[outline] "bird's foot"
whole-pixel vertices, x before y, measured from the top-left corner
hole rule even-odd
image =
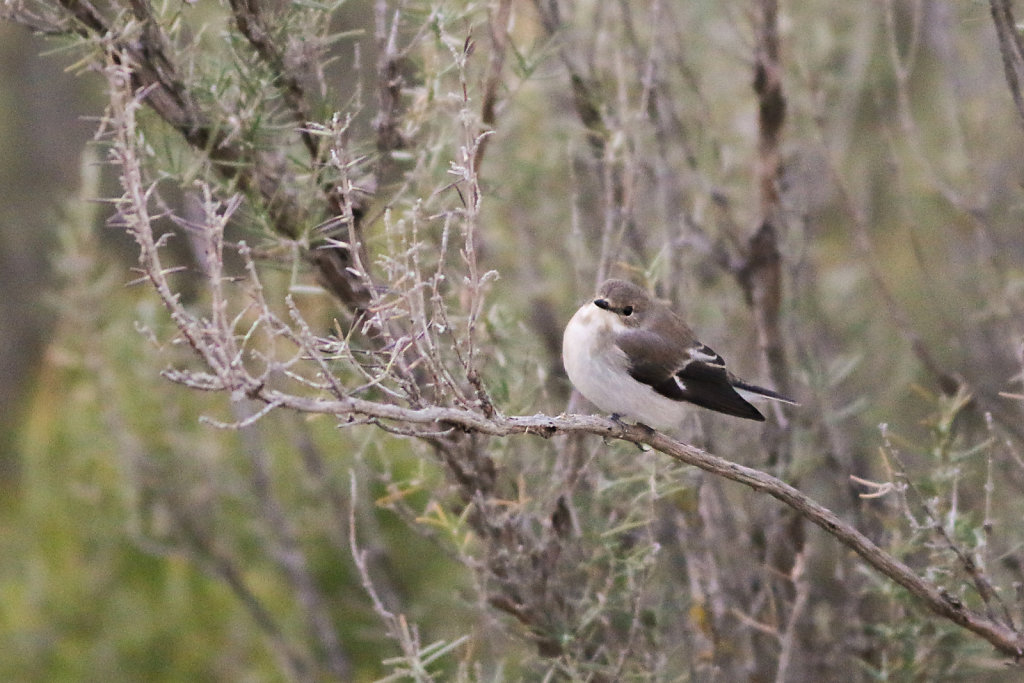
[[[618,413],[612,413],[609,417],[609,419],[621,427],[627,427],[631,425],[624,421],[622,415]],[[635,426],[644,430],[648,435],[652,435],[656,433],[656,430],[642,422],[636,421]],[[645,444],[636,444],[641,451],[647,451],[651,448]],[[607,443],[607,438],[605,438],[605,442]]]
[[[612,413],[608,416],[610,420],[620,427],[627,427],[626,423],[622,420],[622,416],[618,413]],[[602,439],[605,445],[609,445],[610,441],[608,435],[604,435]]]

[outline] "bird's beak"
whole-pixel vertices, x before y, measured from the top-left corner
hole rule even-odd
[[[603,310],[610,310],[611,306],[607,300],[599,298],[593,301],[594,305]]]

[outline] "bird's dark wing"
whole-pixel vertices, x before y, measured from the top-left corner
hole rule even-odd
[[[689,402],[719,412],[742,418],[764,421],[764,416],[735,390],[721,356],[708,347],[698,342],[686,344],[686,340],[667,341],[662,336],[643,330],[633,330],[619,334],[616,342],[629,359],[629,374],[638,381],[650,386],[658,393],[670,399]]]

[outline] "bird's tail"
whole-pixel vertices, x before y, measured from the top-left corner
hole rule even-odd
[[[769,389],[750,384],[736,378],[732,378],[732,385],[737,392],[746,400],[761,400],[766,399],[785,403],[793,405],[799,405],[796,401],[779,393]]]

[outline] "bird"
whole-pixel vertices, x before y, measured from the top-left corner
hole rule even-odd
[[[599,287],[596,297],[582,306],[568,322],[563,335],[562,356],[564,367],[571,382],[584,397],[617,420],[627,417],[649,427],[664,429],[678,426],[686,413],[685,403],[689,403],[739,418],[764,421],[764,415],[748,401],[766,399],[796,405],[796,401],[774,391],[743,381],[731,373],[720,355],[699,341],[681,317],[638,285],[621,279],[608,279]]]

